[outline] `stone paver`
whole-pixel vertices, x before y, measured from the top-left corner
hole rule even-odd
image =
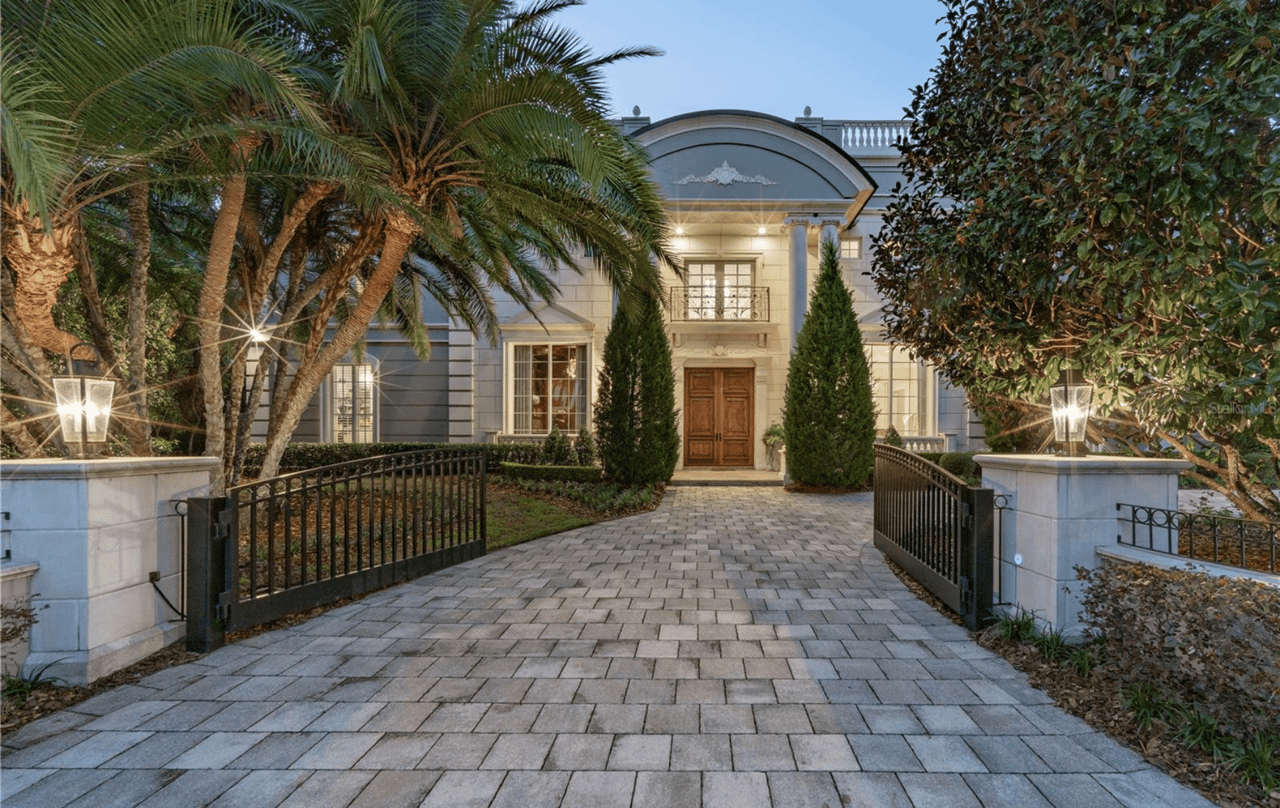
[[[1057,708],[1019,673],[909,594],[870,543],[871,495],[789,495],[777,487],[675,487],[657,511],[545,538],[379,592],[294,627],[262,634],[34,723],[1,738],[5,808],[180,805],[536,808],[558,806],[787,808],[791,806],[1139,808],[1203,808],[1212,804]]]

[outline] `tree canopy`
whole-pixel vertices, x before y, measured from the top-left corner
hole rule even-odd
[[[654,51],[640,47],[597,56],[552,17],[574,0],[520,4],[503,0],[306,0],[264,4],[239,0],[72,0],[50,5],[4,0],[3,140],[5,436],[26,453],[41,451],[40,380],[49,376],[49,355],[88,341],[144,401],[149,273],[158,259],[183,251],[199,297],[192,311],[205,452],[225,461],[214,489],[235,478],[260,394],[270,375],[272,390],[264,474],[271,473],[311,397],[334,364],[357,347],[374,317],[385,316],[415,335],[418,296],[433,295],[449,315],[478,332],[494,332],[496,292],[527,304],[556,297],[556,271],[588,246],[601,272],[619,288],[658,289],[654,256],[665,262],[663,212],[640,149],[607,120],[602,67]],[[132,283],[127,361],[110,361],[126,340],[111,332],[96,293],[100,221],[107,221]],[[54,294],[73,271],[83,293],[85,334],[53,320]],[[271,351],[245,381],[250,329],[271,323]],[[180,235],[158,212],[176,204],[193,214],[200,226]],[[134,453],[147,452],[145,434],[129,442]]]
[[[906,111],[912,131],[901,149],[906,180],[885,218],[873,260],[877,287],[885,299],[886,332],[972,392],[1015,400],[1040,401],[1064,364],[1078,367],[1097,388],[1099,434],[1135,452],[1181,456],[1194,464],[1191,476],[1225,493],[1249,515],[1280,514],[1280,503],[1269,490],[1280,464],[1280,68],[1280,19],[1274,2],[1254,0],[944,0],[949,31],[941,59]]]

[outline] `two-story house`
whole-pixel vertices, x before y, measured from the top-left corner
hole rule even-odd
[[[852,293],[870,363],[880,432],[892,425],[908,442],[940,449],[969,449],[971,421],[964,394],[882,337],[879,300],[870,275],[870,236],[878,231],[890,191],[900,178],[893,141],[907,129],[899,122],[827,120],[802,116],[793,122],[758,113],[726,110],[698,112],[653,122],[636,112],[618,123],[650,152],[652,176],[666,198],[674,252],[684,268],[684,278],[666,276],[668,325],[681,418],[682,466],[765,467],[763,431],[781,418],[789,355],[817,272],[820,238],[838,241],[845,283]],[[559,270],[560,298],[531,312],[511,303],[501,305],[501,338],[495,346],[443,321],[431,324],[433,356],[421,362],[393,331],[371,330],[363,361],[337,366],[295,439],[332,441],[425,440],[472,442],[536,438],[556,427],[571,434],[590,422],[603,345],[614,309],[613,292],[583,255],[580,274],[567,268]]]

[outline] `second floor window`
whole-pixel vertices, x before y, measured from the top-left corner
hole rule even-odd
[[[688,320],[754,320],[752,305],[753,264],[749,262],[710,262],[706,263],[690,263],[687,268],[688,296]]]

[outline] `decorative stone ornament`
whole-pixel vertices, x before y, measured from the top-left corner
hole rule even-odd
[[[686,185],[692,183],[716,183],[722,185],[729,185],[735,182],[752,183],[766,186],[779,184],[760,175],[749,177],[742,174],[737,168],[730,166],[726,159],[721,166],[714,169],[708,174],[701,176],[690,174],[679,180],[675,181],[675,185]]]

